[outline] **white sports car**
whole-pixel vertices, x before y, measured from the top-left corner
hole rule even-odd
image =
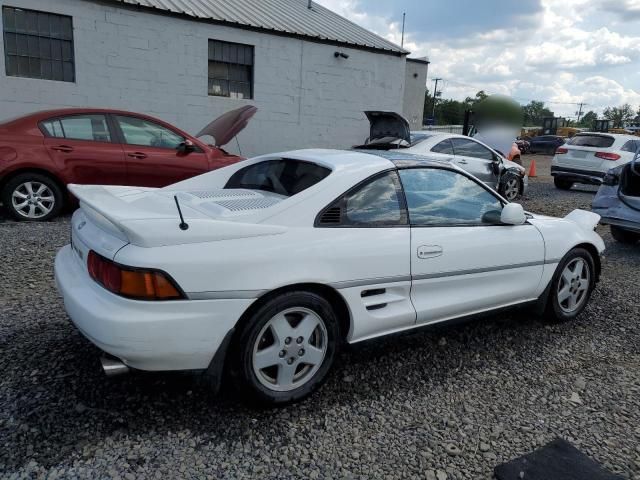
[[[55,262],[56,281],[73,324],[91,341],[110,356],[103,361],[104,370],[203,370],[217,385],[223,371],[231,371],[236,382],[254,398],[275,404],[298,400],[316,389],[324,380],[341,345],[520,304],[531,304],[558,320],[573,318],[583,310],[599,277],[603,240],[593,231],[600,216],[578,209],[562,219],[527,214],[519,204],[509,203],[477,179],[451,163],[399,152],[364,152],[329,150],[302,150],[258,157],[160,189],[107,186],[69,186],[82,205],[72,218],[72,243],[60,249]]]

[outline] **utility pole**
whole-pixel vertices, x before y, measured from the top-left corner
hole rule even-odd
[[[580,122],[580,118],[582,113],[582,110],[584,103],[580,102],[582,103],[579,103],[579,110],[577,114],[577,119],[576,123],[578,124]]]
[[[402,23],[402,29],[401,42],[401,46],[403,49],[404,41],[405,24],[405,20],[406,12],[403,12]]]
[[[435,82],[435,83],[433,95],[433,102],[432,113],[431,117],[435,120],[435,110],[438,92],[437,89],[438,82],[443,79],[441,78],[436,78],[432,80]]]

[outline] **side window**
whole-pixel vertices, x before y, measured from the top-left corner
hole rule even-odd
[[[640,141],[632,140],[630,140],[625,143],[621,148],[622,151],[625,151],[635,153],[640,146]]]
[[[111,142],[111,136],[105,115],[75,115],[71,116],[46,120],[41,123],[48,136],[58,138],[104,142]]]
[[[494,157],[493,153],[488,149],[482,145],[470,139],[459,138],[452,139],[455,155],[473,157],[492,161]]]
[[[400,176],[406,197],[411,225],[424,226],[478,225],[483,223],[484,215],[491,211],[499,211],[503,208],[499,199],[472,180],[462,174],[448,170],[431,168],[420,168],[418,169],[405,169],[400,171]]]
[[[184,137],[161,125],[144,119],[128,116],[115,116],[122,132],[126,144],[161,148],[176,149],[181,143],[185,141]]]
[[[401,187],[397,172],[390,172],[373,178],[349,192],[323,211],[318,220],[319,226],[356,226],[367,227],[407,225],[407,216],[401,192]]]
[[[447,139],[437,144],[433,147],[432,147],[431,151],[437,153],[449,154],[453,155],[454,153],[453,147],[450,139]]]

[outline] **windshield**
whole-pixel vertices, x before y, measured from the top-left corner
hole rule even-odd
[[[578,146],[593,147],[605,148],[610,147],[613,145],[615,139],[612,136],[598,135],[593,134],[585,135],[580,134],[573,137],[568,141],[568,145]]]
[[[328,176],[332,172],[328,168],[309,162],[291,159],[279,159],[266,161],[251,165],[239,170],[231,176],[224,188],[229,189],[252,189],[275,193],[287,197],[292,196],[316,184]]]

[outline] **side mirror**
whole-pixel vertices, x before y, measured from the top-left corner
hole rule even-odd
[[[195,151],[195,146],[191,140],[186,139],[186,140],[178,145],[176,149],[179,153],[187,154],[188,153]]]
[[[503,208],[500,216],[500,220],[502,224],[511,225],[523,225],[526,221],[526,216],[523,208],[521,204],[515,203],[507,203]]]

